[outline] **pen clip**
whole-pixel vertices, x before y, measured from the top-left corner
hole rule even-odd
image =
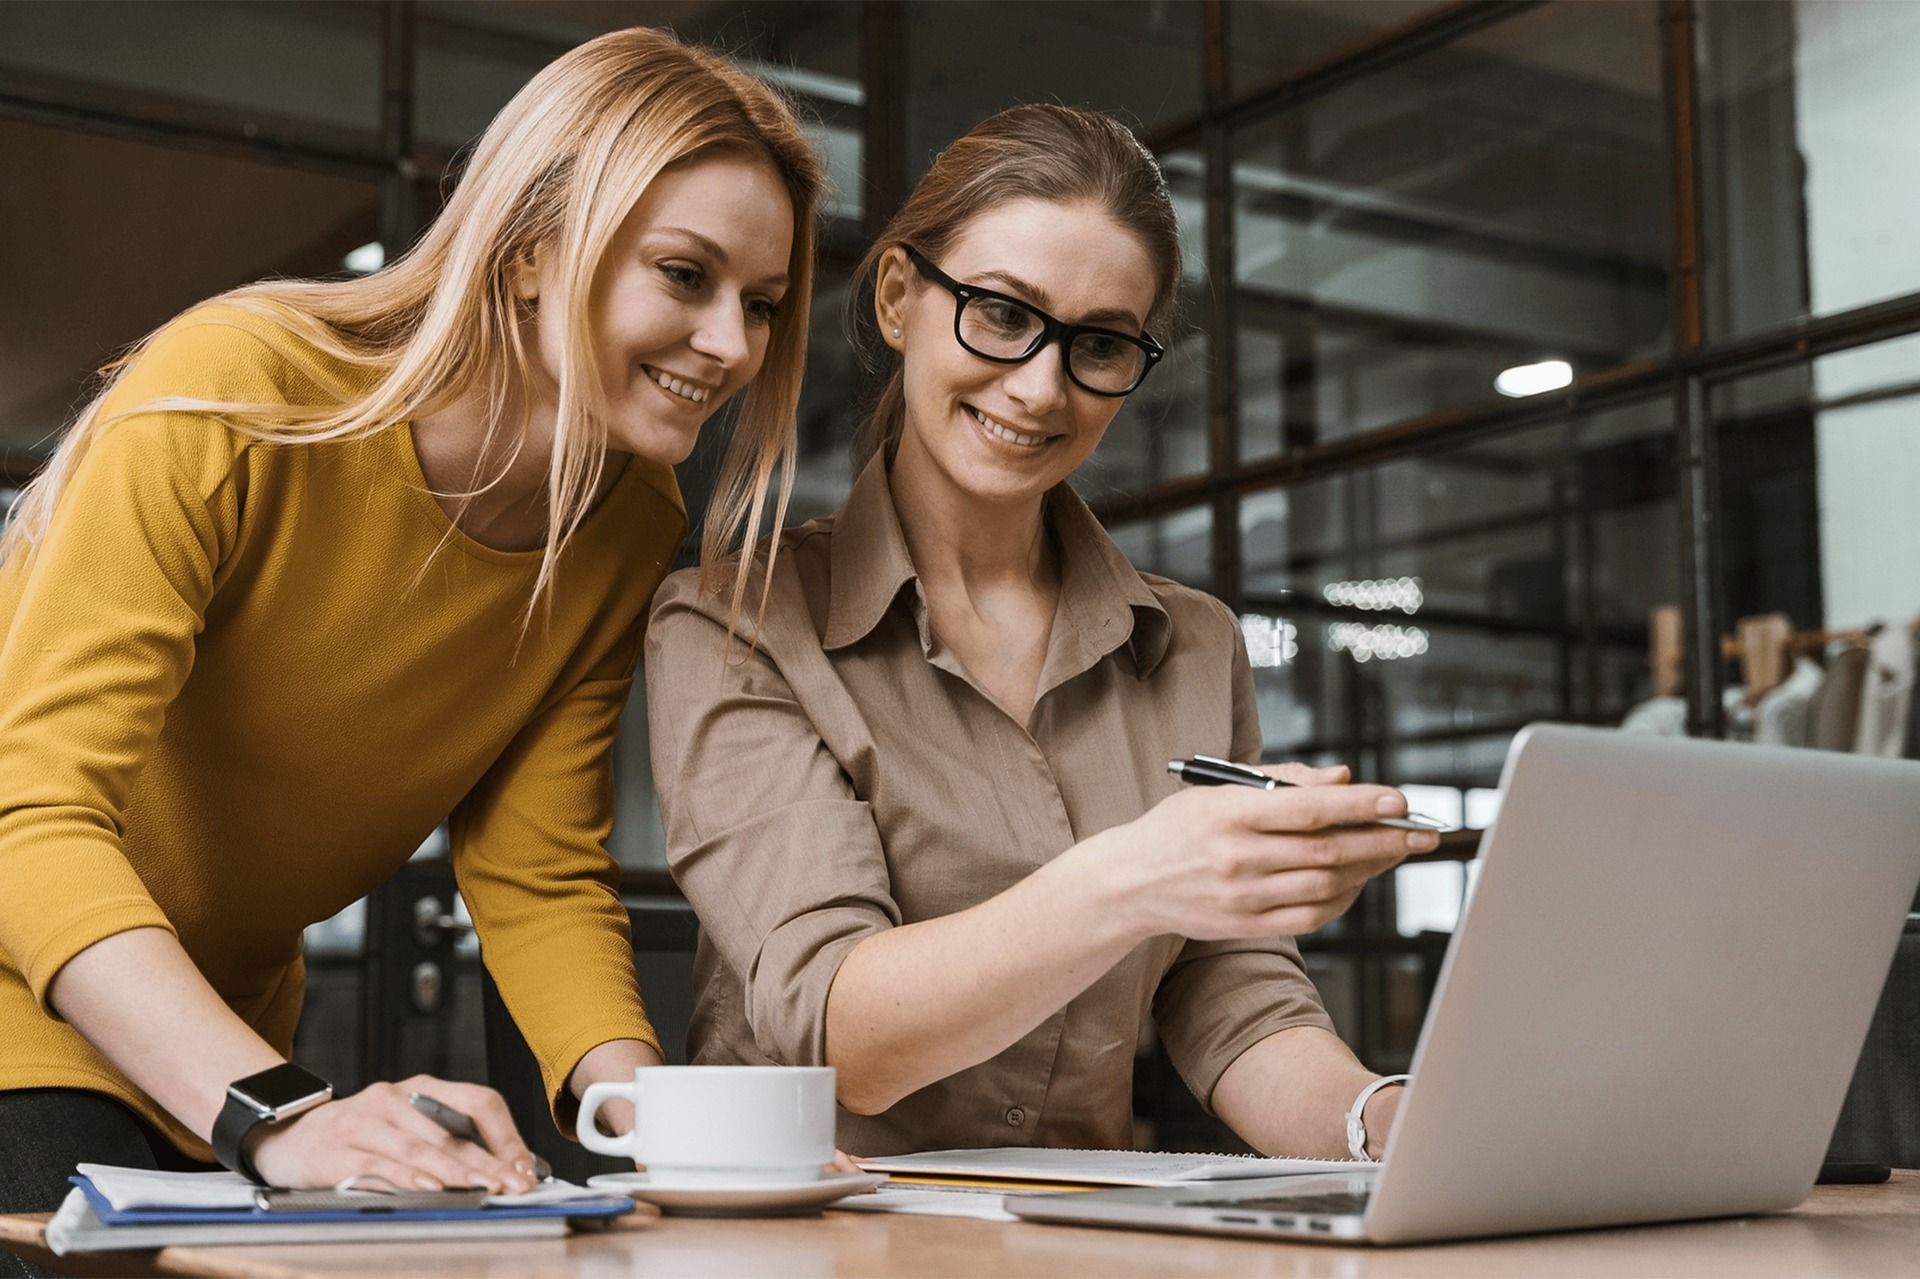
[[[1196,753],[1192,758],[1196,761],[1205,763],[1265,781],[1270,780],[1269,775],[1259,769],[1230,760],[1204,754]]]

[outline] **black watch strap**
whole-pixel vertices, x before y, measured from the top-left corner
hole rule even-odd
[[[211,1145],[217,1159],[223,1166],[244,1176],[256,1184],[265,1185],[265,1181],[246,1154],[245,1140],[255,1127],[268,1122],[266,1118],[229,1092],[217,1118],[211,1136]]]
[[[324,1079],[294,1064],[282,1064],[231,1082],[211,1135],[212,1147],[221,1164],[258,1184],[266,1183],[244,1149],[247,1138],[259,1125],[287,1122],[332,1099],[332,1087]]]

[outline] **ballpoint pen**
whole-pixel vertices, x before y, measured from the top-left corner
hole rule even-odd
[[[1168,761],[1167,772],[1190,784],[1211,786],[1220,785],[1236,785],[1254,787],[1270,791],[1293,784],[1251,767],[1217,757],[1197,754],[1190,759]],[[1372,823],[1401,829],[1439,834],[1458,829],[1443,822],[1411,811],[1401,818],[1378,818]]]
[[[494,1153],[490,1148],[471,1117],[461,1111],[425,1094],[409,1093],[409,1103],[417,1110],[456,1138],[470,1142],[490,1154]],[[544,1159],[530,1151],[535,1181],[548,1181],[552,1175],[551,1168]]]

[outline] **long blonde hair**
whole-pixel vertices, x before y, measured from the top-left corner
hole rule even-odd
[[[589,299],[614,232],[654,178],[671,164],[711,151],[747,152],[770,160],[791,197],[795,222],[786,300],[774,317],[762,370],[745,390],[705,523],[701,557],[707,574],[760,536],[768,492],[779,474],[772,528],[783,525],[792,480],[797,404],[804,367],[818,202],[825,183],[823,167],[793,113],[777,93],[718,54],[683,44],[666,32],[634,27],[574,47],[535,75],[489,124],[442,213],[411,250],[374,275],[338,281],[272,280],[232,290],[219,301],[267,316],[326,354],[369,376],[369,390],[344,404],[312,406],[250,404],[168,397],[108,416],[101,406],[153,333],[103,371],[104,379],[42,471],[20,496],[0,542],[0,563],[30,552],[46,533],[56,502],[92,443],[114,422],[139,412],[206,412],[245,436],[286,445],[370,437],[459,398],[478,393],[486,407],[482,463],[516,452],[523,424],[508,420],[514,392],[534,375],[512,277],[539,249],[559,265],[567,335],[547,481],[548,536],[531,602],[550,597],[557,560],[592,505],[604,468],[607,439],[604,399],[592,352]],[[733,575],[731,625],[738,622],[754,557],[740,555]],[[772,563],[759,593],[764,610]]]

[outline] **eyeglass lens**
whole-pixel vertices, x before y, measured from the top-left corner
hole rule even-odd
[[[1009,300],[974,296],[963,301],[958,322],[961,342],[973,352],[993,359],[1016,360],[1032,355],[1044,336],[1045,322],[1038,314]],[[1082,333],[1075,335],[1068,348],[1068,369],[1076,380],[1092,389],[1120,393],[1131,390],[1141,377],[1147,357],[1143,347],[1102,333]]]

